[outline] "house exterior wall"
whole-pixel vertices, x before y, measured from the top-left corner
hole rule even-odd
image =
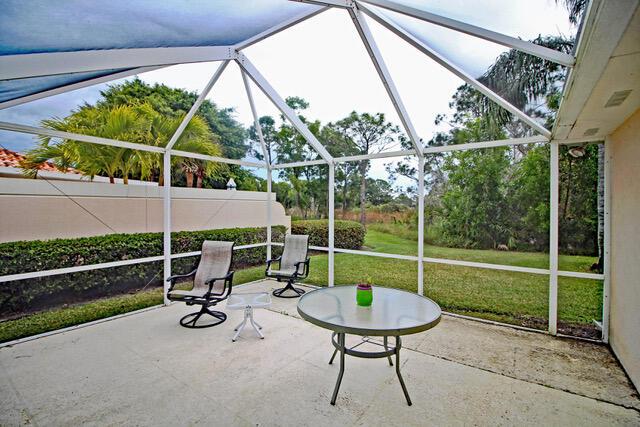
[[[611,278],[610,301],[610,345],[637,388],[640,388],[640,175],[640,109],[610,136],[611,150]]]
[[[80,237],[118,233],[162,232],[162,187],[83,182],[51,181],[10,178],[0,178],[0,242]],[[266,225],[266,193],[258,192],[181,188],[172,188],[172,227],[174,231],[187,231],[242,227],[258,227]],[[283,206],[274,201],[272,205],[272,224],[290,226],[290,217],[286,216]]]

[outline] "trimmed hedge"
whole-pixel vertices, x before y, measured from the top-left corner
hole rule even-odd
[[[342,220],[335,220],[335,233],[334,238],[335,247],[346,249],[360,249],[364,243],[365,229],[359,222]],[[328,247],[328,220],[304,220],[302,221],[294,221],[291,226],[292,234],[305,234],[309,235],[309,245],[316,246]]]
[[[161,286],[163,277],[163,261],[154,262],[4,283],[0,284],[0,317],[12,317],[19,314],[121,293],[152,286]],[[156,256],[163,253],[163,233],[136,233],[132,234],[118,234],[70,239],[57,239],[45,241],[20,241],[0,244],[0,275],[14,274]],[[234,241],[238,245],[266,242],[266,228],[235,228],[200,231],[172,232],[172,253],[199,251],[204,240]],[[234,252],[234,268],[263,263],[266,256],[266,247],[257,247]],[[197,264],[199,257],[173,259],[172,270],[175,274],[190,272]],[[273,241],[281,240],[285,232],[285,226],[273,227]],[[273,247],[275,253],[281,248]]]

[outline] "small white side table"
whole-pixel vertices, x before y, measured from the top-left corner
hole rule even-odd
[[[253,313],[253,308],[268,308],[271,304],[271,298],[269,293],[265,292],[261,292],[259,293],[247,293],[241,294],[235,293],[230,295],[227,300],[227,309],[232,310],[244,310],[244,317],[242,322],[234,329],[236,332],[231,341],[235,342],[249,320],[251,325],[261,339],[265,339],[261,331],[262,327],[254,320]]]

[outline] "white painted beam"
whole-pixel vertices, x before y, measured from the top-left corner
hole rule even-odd
[[[150,152],[163,153],[165,148],[110,139],[92,136],[72,133],[48,129],[29,126],[6,122],[0,122],[0,129],[22,133],[45,136],[56,138],[80,141],[90,143],[131,149]]]
[[[117,73],[111,74],[104,76],[90,79],[80,82],[66,85],[52,89],[25,96],[0,103],[0,110],[48,97],[95,85],[128,77],[134,75],[152,71],[163,68],[163,66],[151,66],[149,67],[140,67]]]
[[[539,57],[566,66],[573,66],[575,62],[575,58],[568,54],[500,33],[449,18],[389,0],[358,0],[358,6],[364,10],[363,3],[366,3],[421,20],[489,41]],[[474,7],[470,3],[469,7]]]
[[[311,160],[309,161],[304,161],[294,162],[279,164],[275,164],[270,167],[273,169],[283,169],[297,167],[304,167],[318,165],[326,165],[327,163],[326,161],[322,160]]]
[[[259,120],[259,116],[257,112],[250,85],[245,72],[241,70],[242,78],[254,121],[254,125],[259,139],[264,159],[264,167],[266,168],[267,180],[266,224],[267,242],[267,250],[266,259],[268,260],[272,259],[272,248],[271,244],[272,238],[272,208],[271,204],[272,200],[272,174],[270,153],[267,149],[266,144]]]
[[[413,156],[417,155],[415,150],[398,150],[400,151],[395,151],[372,153],[362,155],[346,156],[338,158],[334,158],[334,162],[336,163],[353,162],[357,161],[374,159],[398,157]]]
[[[424,198],[425,194],[424,179],[424,173],[425,161],[424,156],[418,157],[418,239],[418,295],[424,295]]]
[[[184,131],[186,127],[196,113],[210,91],[228,65],[230,60],[225,60],[219,65],[217,69],[190,109],[183,119],[179,126],[164,149],[170,151]]]
[[[603,289],[603,303],[602,326],[602,339],[605,343],[609,343],[610,313],[611,277],[611,200],[612,144],[611,140],[607,137],[604,147],[605,153],[604,176],[604,263],[603,274],[604,278]]]
[[[328,286],[333,287],[335,284],[335,164],[331,163],[329,165],[328,190],[328,269]]]
[[[548,141],[546,137],[540,136],[532,136],[534,137],[517,138],[501,140],[478,142],[432,147],[428,147],[423,150],[425,154],[446,152],[459,151],[465,151],[475,149],[480,149],[527,144],[538,143],[547,143]]]
[[[329,7],[323,7],[310,12],[307,11],[280,23],[254,36],[235,45],[235,50],[239,51],[259,42],[278,33],[315,16],[329,9]]]
[[[248,161],[236,159],[230,159],[216,156],[212,156],[198,153],[194,153],[180,150],[171,150],[171,154],[174,156],[184,157],[210,161],[228,164],[240,165],[240,166],[260,168],[265,168],[265,164],[258,162]]]
[[[420,40],[373,9],[365,6],[361,6],[361,10],[369,16],[413,46],[420,51],[470,85],[506,110],[513,114],[542,135],[548,138],[551,136],[551,132],[531,117],[527,115],[489,88],[481,83],[475,78],[464,70],[456,65],[443,55],[427,45],[424,41]]]
[[[559,182],[559,148],[558,144],[552,143],[550,146],[550,211],[549,247],[549,268],[550,272],[549,281],[549,304],[548,308],[549,312],[548,329],[549,333],[553,335],[557,335],[558,291],[558,227]]]
[[[286,103],[264,77],[244,54],[238,52],[236,60],[242,70],[244,70],[254,82],[265,94],[284,115],[297,130],[305,139],[318,153],[326,162],[332,161],[332,157],[329,153],[297,115]]]
[[[270,153],[267,149],[265,140],[262,131],[261,126],[255,105],[249,81],[245,72],[241,70],[243,82],[254,121],[254,125],[261,147],[264,159],[265,165],[269,169],[272,161],[270,157]]]
[[[358,9],[348,9],[349,13],[360,36],[368,52],[397,113],[407,134],[420,158],[422,155],[422,144],[409,116],[382,56],[379,50],[363,14]]]
[[[163,262],[163,302],[165,306],[169,305],[168,293],[170,286],[168,279],[172,274],[171,245],[171,230],[172,226],[171,221],[171,151],[165,151],[163,158]]]
[[[351,0],[288,0],[301,3],[317,5],[322,6],[342,8],[350,8],[354,6],[354,2]]]
[[[41,53],[0,56],[0,80],[94,71],[123,68],[131,68],[226,60],[233,59],[235,55],[234,46],[198,47],[143,48],[129,49],[94,50],[82,51]]]

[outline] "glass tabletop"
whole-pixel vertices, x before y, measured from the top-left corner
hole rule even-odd
[[[299,314],[306,320],[318,326],[338,332],[361,335],[380,336],[392,336],[414,334],[431,328],[439,323],[441,316],[441,309],[434,301],[416,294],[401,290],[373,286],[373,302],[371,306],[367,307],[358,306],[356,302],[356,286],[337,286],[315,290],[304,295],[300,299],[297,306]]]

